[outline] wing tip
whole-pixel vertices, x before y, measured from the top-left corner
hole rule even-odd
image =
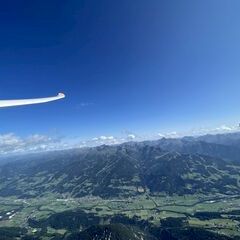
[[[58,97],[61,98],[65,98],[66,96],[64,93],[60,92],[59,94],[58,92]]]

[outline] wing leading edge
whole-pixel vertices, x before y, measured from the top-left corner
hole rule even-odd
[[[0,108],[7,107],[19,106],[23,105],[27,105],[36,104],[45,103],[58,100],[64,98],[65,98],[65,94],[61,93],[60,92],[57,96],[42,98],[25,99],[7,100],[0,100]]]

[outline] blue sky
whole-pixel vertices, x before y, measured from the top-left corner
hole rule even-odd
[[[199,128],[238,123],[240,116],[239,102],[240,98],[240,28],[239,1],[215,0],[181,0],[163,1],[157,0],[145,1],[141,0],[103,1],[93,0],[84,1],[76,0],[26,1],[12,0],[1,4],[0,15],[0,99],[51,96],[62,90],[67,96],[66,100],[42,105],[4,109],[0,110],[1,135],[12,133],[23,138],[34,134],[86,139],[102,136],[120,136],[126,134],[150,134],[158,132],[186,131],[193,128]]]

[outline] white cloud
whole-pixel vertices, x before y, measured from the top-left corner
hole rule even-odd
[[[44,135],[35,134],[27,137],[20,137],[16,135],[13,133],[9,133],[7,134],[1,134],[0,137],[0,154],[22,153],[27,152],[34,152],[39,151],[54,150],[63,148],[63,146],[65,146],[60,138],[52,138],[48,136]]]
[[[131,140],[135,139],[137,137],[133,134],[128,134],[127,138]]]
[[[156,134],[158,135],[158,137],[162,138],[166,137],[166,135],[161,133]]]
[[[157,133],[157,137],[162,138],[177,138],[187,136],[197,136],[209,134],[221,134],[235,132],[240,130],[239,126],[235,125],[228,125],[224,124],[218,127],[203,127],[195,129],[193,129],[183,132],[179,132],[174,131],[167,133]],[[151,138],[154,139],[154,138],[155,137]]]
[[[158,133],[157,136],[161,138],[180,138],[178,137],[182,136],[175,131],[171,131],[173,132],[165,133]]]
[[[99,137],[95,137],[90,140],[86,141],[85,146],[94,146],[106,144],[107,145],[111,145],[120,143],[120,140],[119,139],[114,137],[115,136],[107,136],[103,135]],[[81,145],[83,145],[82,143],[84,142],[81,142]]]
[[[228,133],[230,132],[239,131],[239,126],[230,126],[225,124],[218,127],[212,128],[201,128],[178,133],[177,131],[168,132],[145,134],[140,134],[129,132],[124,132],[124,135],[116,137],[111,135],[103,135],[96,137],[90,139],[84,140],[79,137],[70,138],[54,137],[45,135],[37,134],[33,134],[29,136],[25,137],[20,137],[13,133],[0,134],[0,155],[9,154],[16,153],[14,154],[22,153],[35,152],[53,150],[66,149],[80,147],[92,147],[102,145],[109,145],[120,144],[125,142],[134,140],[135,141],[154,140],[165,137],[166,138],[177,138],[185,136],[196,136],[208,134]]]
[[[87,107],[94,105],[92,102],[82,102],[78,104],[75,106],[76,111],[77,110],[81,110],[79,109]]]
[[[222,126],[216,128],[215,130],[218,131],[234,131],[236,128],[237,127],[231,126],[222,125]]]
[[[109,138],[105,136],[101,136],[97,139],[103,140],[107,140]]]
[[[98,138],[96,139],[105,140],[114,140],[114,137],[112,136],[101,136]]]
[[[169,133],[168,134],[167,132],[166,137],[171,138],[178,138],[180,135],[175,131]]]
[[[198,135],[213,134],[217,134],[226,133],[235,132],[240,130],[239,127],[240,126],[234,125],[225,125],[225,124],[218,127],[208,128],[201,128],[193,130],[188,133],[188,135]]]

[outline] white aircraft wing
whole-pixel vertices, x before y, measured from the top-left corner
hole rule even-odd
[[[66,97],[65,96],[63,93],[59,93],[57,96],[51,97],[41,98],[25,99],[7,100],[0,100],[0,108],[5,107],[19,106],[23,105],[27,105],[36,104],[45,103],[58,100]]]

